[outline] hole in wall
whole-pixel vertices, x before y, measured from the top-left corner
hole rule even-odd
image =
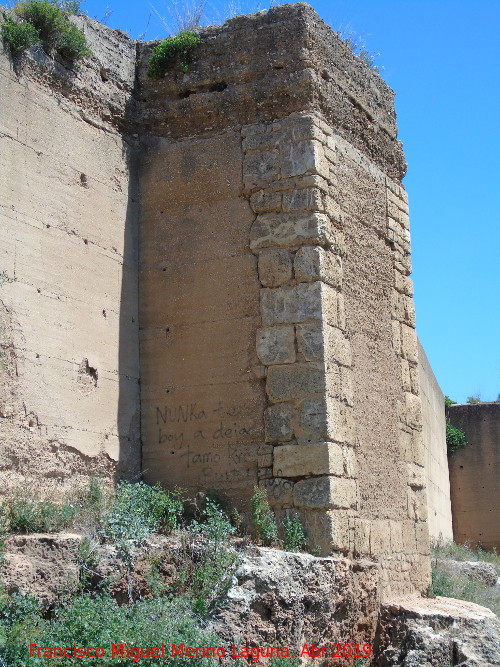
[[[187,90],[179,94],[179,98],[182,99],[184,99],[192,95],[192,94],[196,94],[191,90]]]
[[[87,188],[88,188],[88,179],[86,175],[87,174],[81,173],[80,176],[80,183],[82,187]]]
[[[109,80],[109,76],[107,71],[106,68],[102,67],[101,67],[99,71],[101,78],[102,81],[107,81]]]
[[[98,380],[98,373],[97,369],[93,367],[89,364],[88,359],[84,358],[78,368],[78,383],[80,388],[82,392],[87,393],[94,390],[97,386]]]
[[[85,245],[88,245],[88,239],[84,238],[83,240]]]
[[[103,308],[102,313],[103,317],[106,318],[107,316],[106,310],[104,309]]]
[[[227,89],[227,84],[224,82],[219,82],[214,84],[209,88],[209,92],[221,92]]]

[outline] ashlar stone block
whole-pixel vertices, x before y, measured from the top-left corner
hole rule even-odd
[[[342,446],[336,443],[318,442],[305,445],[283,445],[274,449],[274,466],[273,470],[276,477],[303,477],[309,475],[331,475],[342,476],[344,471],[344,454]]]
[[[255,214],[266,213],[274,211],[280,211],[282,207],[282,193],[266,189],[259,189],[258,191],[253,193],[250,197],[250,205]]]
[[[355,480],[328,476],[330,477],[315,477],[297,482],[294,487],[294,504],[298,507],[313,509],[327,508],[334,509],[355,509],[357,506],[357,488]]]
[[[290,254],[287,250],[280,248],[270,248],[262,250],[259,254],[258,263],[258,268],[259,280],[264,287],[278,287],[289,282],[292,278],[292,260]]]
[[[323,212],[324,210],[323,200],[321,191],[317,188],[309,187],[311,188],[294,189],[283,192],[282,199],[283,211],[287,212],[300,211],[314,211]]]
[[[279,365],[271,366],[268,371],[266,386],[266,390],[270,401],[277,403],[278,402],[294,400],[310,396],[312,394],[320,394],[325,392],[326,381],[324,369],[315,365],[306,363],[294,363],[296,364]]]
[[[316,246],[303,246],[296,254],[294,261],[295,279],[300,282],[308,282],[320,280],[340,290],[342,283],[342,261],[340,255],[333,250],[329,250]]]
[[[308,244],[313,245],[333,246],[335,242],[335,232],[328,216],[322,213],[306,211],[285,213],[269,213],[258,215],[250,230],[250,247],[252,251],[272,247],[295,247]]]
[[[302,519],[307,527],[308,543],[310,547],[315,548],[319,547],[321,555],[327,556],[333,550],[338,551],[347,552],[354,547],[354,523],[349,515],[352,511],[350,510],[300,509],[299,512]]]
[[[265,437],[267,442],[286,442],[292,440],[294,436],[294,423],[296,420],[296,408],[290,403],[281,403],[271,406],[266,409],[264,413]]]
[[[257,354],[261,362],[266,365],[279,364],[286,364],[293,363],[296,357],[295,348],[295,335],[293,326],[275,326],[271,327],[265,327],[257,330],[256,339]]]
[[[243,177],[245,188],[250,189],[257,187],[265,187],[271,182],[279,177],[280,171],[280,158],[278,150],[267,150],[247,154],[243,162]]]
[[[323,314],[322,307],[322,300],[324,293],[322,282],[308,284],[306,283],[297,285],[291,288],[262,289],[260,296],[261,313],[263,325],[268,326],[279,324],[301,323],[310,320],[321,320]]]
[[[327,178],[329,177],[329,164],[325,157],[323,147],[318,140],[302,140],[283,143],[280,148],[281,158],[281,174],[283,178],[293,177],[307,173],[315,173]]]
[[[323,361],[325,357],[325,344],[324,329],[321,322],[314,322],[310,323],[298,324],[296,328],[298,351],[306,361]]]
[[[296,427],[295,434],[300,442],[310,442],[321,439],[345,443],[352,443],[354,436],[354,427],[352,409],[338,400],[327,396],[301,401],[299,422]]]

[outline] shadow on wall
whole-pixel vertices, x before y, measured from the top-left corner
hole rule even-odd
[[[132,138],[134,116],[136,111],[135,94],[133,94],[127,104],[125,116],[127,125],[123,134],[123,153],[128,169],[128,199],[124,227],[123,262],[120,305],[119,326],[118,372],[119,378],[119,392],[117,414],[117,425],[119,441],[119,451],[118,468],[116,472],[116,481],[123,479],[130,481],[139,481],[141,474],[140,400],[139,331],[138,304],[139,239],[138,228],[139,221],[138,144]]]

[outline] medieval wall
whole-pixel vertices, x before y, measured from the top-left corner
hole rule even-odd
[[[487,549],[500,549],[500,481],[498,473],[500,462],[500,403],[482,403],[476,404],[451,405],[447,409],[447,420],[466,434],[468,444],[454,452],[449,461],[454,540],[460,543],[469,542],[474,545],[480,545]]]
[[[383,596],[426,590],[429,580],[426,477],[412,290],[407,197],[401,183],[406,168],[395,122],[393,93],[378,75],[367,68],[309,6],[301,3],[231,20],[223,26],[205,29],[188,72],[174,65],[163,80],[149,79],[145,72],[151,45],[139,45],[91,21],[82,21],[95,54],[73,73],[36,50],[13,65],[7,52],[2,54],[2,287],[1,472],[11,485],[52,478],[72,485],[94,471],[135,477],[139,469],[138,398],[140,324],[142,471],[146,480],[195,492],[212,488],[246,514],[255,483],[266,489],[277,515],[298,513],[305,524],[311,546],[379,560]]]
[[[426,481],[412,291],[407,200],[401,182],[406,166],[397,136],[392,91],[352,53],[306,4],[272,8],[267,14],[241,17],[205,32],[188,73],[173,68],[162,81],[150,81],[144,73],[149,47],[143,50],[140,83],[145,135],[142,147],[140,271],[143,465],[147,479],[197,490],[214,488],[245,510],[255,482],[267,489],[277,513],[299,512],[314,547],[376,557],[382,564],[383,595],[426,589],[429,579]]]
[[[0,52],[0,275],[1,361],[0,370],[0,489],[46,485],[49,480],[71,489],[91,473],[112,474],[119,468],[132,477],[139,472],[138,406],[137,283],[137,205],[132,183],[133,145],[123,137],[123,126],[135,78],[135,46],[130,40],[89,20],[82,23],[94,55],[74,72],[44,55],[42,50],[17,58],[15,66],[7,49]]]
[[[418,345],[419,377],[423,428],[422,433],[425,456],[425,461],[428,507],[428,526],[431,539],[435,541],[453,541],[453,535],[450,493],[450,483],[445,429],[446,425],[445,418],[444,396],[438,384],[423,348],[419,341]]]

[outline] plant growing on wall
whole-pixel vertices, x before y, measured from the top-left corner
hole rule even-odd
[[[183,71],[187,71],[193,58],[194,50],[201,40],[200,36],[191,30],[184,30],[175,36],[169,37],[154,48],[149,61],[148,74],[150,77],[159,78],[165,74],[169,66],[178,60]]]
[[[461,430],[451,424],[448,421],[446,424],[446,440],[448,452],[449,455],[453,454],[456,450],[467,445],[467,439],[465,433]]]
[[[68,17],[78,13],[80,2],[76,0],[29,0],[19,3],[13,8],[18,20],[8,16],[1,26],[1,34],[15,55],[40,42],[47,53],[57,52],[62,58],[72,63],[90,54],[84,34]]]

